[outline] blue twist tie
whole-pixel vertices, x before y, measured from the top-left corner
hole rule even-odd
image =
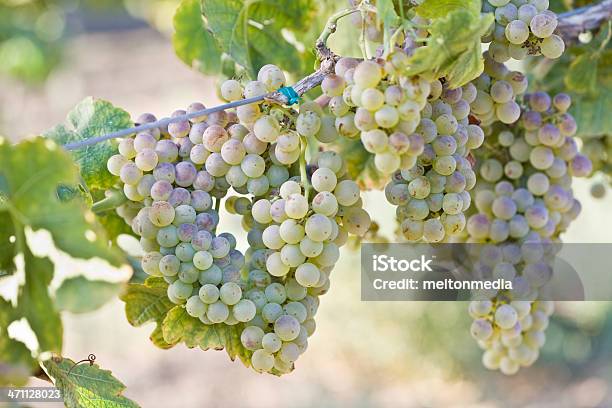
[[[292,105],[298,103],[300,99],[300,97],[296,91],[291,87],[287,87],[282,87],[278,89],[279,90],[277,91],[286,97],[288,101],[288,105]]]

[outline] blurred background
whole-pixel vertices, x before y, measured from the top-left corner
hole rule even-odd
[[[358,255],[345,247],[341,260],[333,274],[331,292],[323,297],[317,317],[317,332],[309,341],[309,350],[300,359],[294,372],[281,378],[256,373],[229,359],[225,352],[190,350],[181,345],[166,351],[155,348],[147,339],[154,326],[134,328],[125,321],[122,302],[116,300],[87,315],[65,315],[65,355],[77,361],[94,352],[101,367],[109,369],[128,387],[124,394],[146,407],[360,407],[612,407],[612,302],[560,302],[547,333],[547,342],[537,363],[513,377],[487,371],[480,362],[481,352],[469,335],[467,304],[435,302],[360,302]],[[205,77],[184,65],[175,55],[171,44],[172,20],[177,0],[0,0],[0,133],[15,141],[40,133],[63,121],[68,111],[87,95],[108,100],[132,113],[151,112],[161,117],[199,100],[210,106],[218,103],[215,78]],[[583,213],[563,238],[568,242],[612,242],[611,194],[602,200],[595,200],[589,195],[590,180],[576,180],[576,194],[583,204]],[[366,207],[372,212],[387,236],[393,236],[393,213],[377,191],[366,194]],[[223,214],[220,228],[243,237],[237,216]],[[35,379],[30,385],[47,385]],[[52,407],[52,403],[31,406]]]

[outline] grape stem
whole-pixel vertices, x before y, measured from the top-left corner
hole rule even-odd
[[[310,184],[308,180],[306,164],[306,152],[308,143],[306,138],[300,136],[300,153],[299,162],[300,172],[300,176],[304,190],[304,194],[307,202],[309,198]]]
[[[111,194],[107,197],[93,204],[91,209],[94,213],[99,214],[115,209],[125,203],[127,199],[123,192],[115,189],[111,190]]]
[[[221,198],[217,198],[219,197],[215,198],[215,202],[214,209],[217,213],[219,213],[221,205]]]

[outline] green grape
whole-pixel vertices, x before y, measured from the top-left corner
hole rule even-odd
[[[300,353],[298,346],[294,343],[283,343],[283,344],[279,353],[279,358],[283,361],[287,363],[291,363],[295,362],[298,358]]]
[[[242,292],[240,288],[236,283],[232,282],[227,282],[220,288],[219,293],[219,297],[221,301],[227,305],[233,305],[237,304],[240,300],[242,296]]]
[[[187,300],[186,305],[186,310],[189,315],[193,317],[199,318],[207,313],[208,305],[202,302],[198,296],[192,296]]]
[[[185,283],[179,280],[177,280],[168,286],[168,295],[172,297],[181,301],[181,303],[185,302],[191,295],[193,290],[192,284]]]
[[[301,251],[304,256],[312,258],[318,256],[322,252],[323,248],[323,243],[314,241],[307,237],[304,237],[300,242],[299,246]]]
[[[174,225],[170,225],[159,229],[156,239],[159,245],[163,247],[168,247],[168,248],[176,246],[179,242],[178,234],[177,229]]]
[[[518,319],[518,315],[516,311],[512,306],[504,304],[498,307],[495,312],[495,324],[503,329],[509,329],[517,323]]]
[[[287,244],[281,249],[280,253],[281,261],[289,267],[296,267],[301,264],[305,261],[305,256],[301,252],[298,245]]]
[[[303,238],[305,234],[305,231],[303,226],[292,219],[288,219],[283,221],[279,227],[278,230],[280,237],[284,243],[292,244],[296,244],[300,242]],[[274,247],[270,249],[275,249]]]
[[[262,318],[265,322],[269,323],[273,323],[283,314],[283,310],[280,304],[271,302],[263,306],[261,313]]]
[[[215,303],[219,300],[220,292],[216,285],[210,284],[204,284],[199,290],[199,297],[204,303],[209,304]]]
[[[321,125],[321,120],[319,116],[316,112],[311,111],[307,111],[299,114],[296,121],[296,130],[301,136],[308,137],[314,137],[320,129]]]
[[[376,63],[372,61],[361,61],[356,67],[353,75],[353,79],[357,85],[363,88],[372,88],[376,87],[382,78],[382,71],[380,66]]]
[[[308,202],[306,198],[300,194],[294,194],[289,195],[286,200],[285,205],[285,213],[291,218],[296,219],[300,219],[306,216],[309,207]]]
[[[263,349],[269,353],[275,353],[281,349],[282,345],[282,340],[274,333],[266,333],[262,339],[262,345]]]
[[[318,168],[312,175],[311,179],[312,185],[315,190],[319,192],[326,191],[328,192],[333,191],[337,184],[337,178],[335,174],[331,169],[325,168]]]
[[[280,252],[274,252],[267,258],[266,263],[266,268],[269,273],[273,276],[281,277],[286,275],[289,271],[289,266],[285,265],[282,260]]]
[[[148,274],[152,276],[163,276],[163,273],[160,268],[160,263],[163,258],[162,253],[152,251],[147,253],[143,256],[141,261],[141,265],[144,271]]]
[[[307,236],[314,241],[322,242],[329,238],[332,232],[332,224],[328,217],[324,216],[320,214],[314,214],[309,217],[305,224],[305,231]]]
[[[249,322],[255,317],[256,313],[256,307],[254,302],[248,299],[241,299],[232,309],[233,316],[240,322]]]
[[[229,310],[228,306],[220,301],[218,301],[208,305],[208,307],[206,315],[212,323],[221,323],[227,320],[229,316]]]
[[[282,284],[278,283],[272,283],[266,287],[265,291],[265,295],[269,303],[274,303],[282,304],[286,301],[287,296],[285,288]]]
[[[251,362],[253,369],[259,372],[267,372],[271,370],[274,366],[274,356],[270,353],[262,349],[257,349],[251,357]]]
[[[297,319],[292,316],[286,315],[282,315],[275,321],[274,326],[274,331],[282,341],[287,342],[295,339],[298,335],[300,331],[300,324]]]
[[[256,178],[260,177],[264,174],[265,168],[265,163],[264,159],[260,156],[255,154],[247,154],[244,158],[241,164],[241,169],[248,177],[252,178]]]
[[[263,330],[259,327],[250,325],[246,327],[241,334],[241,342],[244,347],[249,350],[256,350],[262,348],[262,340],[264,336]]]
[[[303,263],[296,268],[295,274],[295,278],[297,282],[301,285],[305,287],[312,287],[316,285],[319,280],[320,276],[320,272],[318,268],[314,264],[308,263]]]
[[[565,49],[565,45],[563,39],[559,36],[553,34],[549,37],[545,38],[540,45],[542,54],[546,57],[552,59],[556,59],[560,57],[563,53]]]

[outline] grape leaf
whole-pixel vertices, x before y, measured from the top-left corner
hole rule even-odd
[[[202,72],[209,74],[217,74],[221,72],[221,61],[222,53],[216,40],[209,30],[206,22],[203,18],[200,0],[182,0],[174,16],[173,22],[175,31],[172,39],[175,51],[178,57],[189,66],[197,69]]]
[[[133,126],[130,115],[122,109],[115,107],[109,102],[88,97],[81,102],[69,113],[65,124],[58,125],[44,134],[44,136],[53,140],[61,145],[71,142],[75,142],[127,128]],[[90,189],[98,188],[103,189],[109,188],[116,182],[116,178],[107,171],[106,164],[108,158],[117,152],[116,141],[109,140],[72,151],[72,155],[79,166],[83,180]]]
[[[431,19],[443,17],[456,10],[466,10],[475,15],[479,15],[481,10],[481,0],[425,0],[420,5],[415,8],[416,13],[423,18]]]
[[[154,330],[149,337],[152,343],[159,348],[164,349],[168,349],[172,348],[176,344],[173,344],[166,342],[163,336],[163,332],[162,328],[161,321],[159,321]]]
[[[410,59],[410,65],[407,73],[411,75],[420,74],[432,79],[450,75],[449,86],[454,87],[461,86],[480,75],[482,68],[482,62],[480,38],[485,34],[494,19],[493,14],[475,15],[467,10],[459,9],[449,13],[446,17],[434,20],[429,30],[430,34],[426,45],[418,48]]]
[[[84,204],[78,200],[63,202],[57,197],[57,186],[61,184],[68,185],[77,185],[79,178],[78,170],[69,154],[52,141],[41,138],[37,138],[12,145],[0,140],[0,211],[7,211],[16,236],[22,236],[24,227],[29,227],[34,230],[45,229],[51,233],[56,247],[74,257],[86,259],[97,257],[104,259],[115,265],[119,265],[123,260],[121,254],[109,246],[103,230],[95,221],[93,214],[87,211]],[[0,242],[5,242],[6,237],[2,235]],[[6,231],[0,230],[3,235]]]
[[[66,407],[71,408],[99,408],[139,407],[135,402],[121,395],[126,387],[114,377],[110,371],[101,369],[97,364],[90,365],[86,364],[74,365],[74,361],[65,359],[51,359],[41,364],[43,369],[52,380],[55,386],[61,391]]]
[[[567,75],[565,77],[565,84],[569,90],[579,93],[589,93],[596,92],[599,60],[600,54],[598,53],[583,53],[575,58],[571,63],[568,69]]]
[[[126,303],[125,307],[127,319],[130,324],[137,327],[152,321],[156,322],[156,327],[149,337],[155,346],[166,349],[173,347],[176,343],[168,342],[164,339],[162,331],[162,322],[167,313],[175,306],[167,297],[167,289],[168,285],[162,278],[150,277],[143,284],[133,283],[128,284],[126,290],[119,298]]]
[[[167,298],[167,290],[168,284],[161,278],[150,277],[142,284],[131,283],[127,285],[125,292],[119,298],[126,303],[125,308],[126,316],[130,324],[136,327],[140,326],[148,322],[161,320],[175,305]]]
[[[291,72],[301,72],[301,53],[283,35],[282,30],[288,30],[299,36],[300,32],[307,31],[315,14],[314,4],[313,0],[294,0],[289,2],[280,0],[202,0],[202,9],[205,17],[222,50],[228,54],[240,65],[246,68],[252,77],[256,76],[257,71],[265,64],[275,64]]]
[[[17,308],[19,315],[25,317],[36,335],[41,351],[61,352],[63,329],[60,316],[48,292],[48,287],[53,277],[53,265],[49,259],[34,257],[26,247],[24,255],[25,261],[25,283],[19,289]]]
[[[76,277],[64,280],[55,293],[55,301],[58,309],[64,311],[69,311],[73,313],[82,313],[94,311],[116,296],[122,286],[118,283],[114,283],[98,280],[89,280],[83,276]]]
[[[242,324],[233,325],[221,324],[206,325],[196,318],[192,317],[188,314],[183,306],[176,306],[169,311],[162,324],[163,338],[168,343],[173,343],[184,342],[187,347],[192,348],[198,346],[204,350],[212,349],[217,350],[225,349],[232,361],[238,356],[247,366],[249,363],[250,355],[252,354],[249,350],[245,349],[240,340],[240,336],[243,328]]]
[[[7,329],[11,322],[17,319],[16,312],[10,303],[2,298],[0,298],[0,386],[5,385],[24,385],[27,380],[27,378],[37,365],[29,349],[22,343],[9,337],[7,333]]]

